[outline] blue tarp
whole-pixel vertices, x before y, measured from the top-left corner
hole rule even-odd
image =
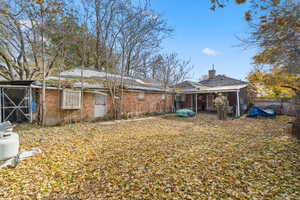
[[[37,111],[37,105],[35,100],[33,98],[31,104],[32,113],[36,113]]]
[[[189,109],[180,109],[176,111],[176,115],[180,117],[191,117],[195,116],[196,113]]]
[[[276,112],[274,110],[270,109],[265,109],[258,107],[252,107],[250,110],[248,117],[257,117],[259,116],[272,118],[276,117]]]

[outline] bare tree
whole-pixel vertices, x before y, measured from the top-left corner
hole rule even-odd
[[[41,112],[41,123],[44,124],[46,115],[46,78],[55,66],[58,60],[61,44],[62,43],[54,44],[47,40],[47,24],[51,24],[57,15],[61,13],[61,8],[62,2],[58,0],[48,1],[49,2],[37,1],[26,1],[14,0],[16,1],[5,2],[10,6],[7,13],[1,15],[0,28],[1,26],[0,37],[0,75],[9,80],[30,80],[39,77],[42,79]]]
[[[45,91],[46,79],[49,74],[60,73],[63,69],[81,66],[82,70],[86,67],[92,66],[107,73],[105,83],[111,96],[114,109],[114,116],[117,117],[121,111],[124,83],[124,76],[142,76],[146,78],[151,77],[160,81],[164,80],[165,85],[180,79],[178,75],[184,71],[180,67],[180,62],[176,63],[176,74],[172,73],[174,67],[163,67],[153,63],[154,56],[159,52],[159,48],[163,39],[169,36],[172,31],[163,19],[150,8],[148,0],[139,1],[127,0],[82,0],[78,1],[66,0],[30,1],[14,0],[10,1],[4,0],[9,7],[8,12],[4,10],[6,4],[0,4],[0,75],[10,80],[27,79],[41,79],[43,83],[43,96],[42,105],[45,106]],[[171,60],[164,57],[164,64],[168,59],[170,65]]]
[[[40,5],[30,1],[24,1],[17,0],[6,3],[12,7],[4,14],[0,15],[0,67],[1,65],[0,75],[9,80],[16,80],[20,79],[22,80],[33,79],[43,75],[42,68],[44,62],[45,64],[45,75],[47,76],[54,67],[58,57],[59,57],[59,49],[62,43],[56,44],[51,43],[45,38],[47,35],[47,28],[45,28],[46,24],[52,20],[55,20],[55,16],[59,14],[61,10],[61,3],[55,0],[51,1],[52,3],[43,6],[44,11],[42,13],[41,10]],[[44,39],[42,41],[42,34]],[[43,47],[45,51],[42,52]],[[44,56],[41,55],[44,52]]]
[[[144,52],[152,52],[159,48],[162,40],[166,37],[169,36],[172,31],[172,29],[168,27],[165,21],[161,17],[150,11],[146,8],[142,8],[132,11],[137,14],[137,17],[136,17],[128,23],[126,27],[122,30],[119,38],[122,45],[122,50],[124,53],[126,58],[125,63],[125,75],[133,75],[134,72],[139,66]]]
[[[174,53],[163,55],[161,60],[156,68],[157,70],[158,68],[157,75],[157,79],[161,81],[163,84],[164,88],[167,88],[168,86],[176,84],[182,81],[187,78],[188,73],[192,70],[192,66],[190,66],[190,61],[188,60],[189,61],[182,60],[178,58],[178,54]]]

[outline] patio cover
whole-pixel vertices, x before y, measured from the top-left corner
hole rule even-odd
[[[180,92],[182,93],[189,94],[194,93],[198,93],[203,94],[210,93],[227,92],[234,92],[239,91],[239,90],[248,86],[247,84],[242,84],[244,85],[235,85],[225,86],[209,87],[203,88],[199,90],[184,90]]]

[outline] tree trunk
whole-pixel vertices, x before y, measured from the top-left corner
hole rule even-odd
[[[43,26],[41,30],[42,54],[42,70],[43,74],[42,81],[42,118],[41,122],[43,126],[44,125],[46,124],[46,90],[46,72],[45,59],[44,44],[44,28]],[[41,10],[42,26],[44,25],[44,9],[43,5],[41,5],[40,10]]]
[[[100,49],[100,9],[101,1],[99,0],[95,0],[95,6],[96,22],[96,54],[95,65],[96,69],[100,70],[102,66],[100,66],[100,52],[101,54]]]
[[[297,91],[296,94],[295,105],[296,115],[296,119],[293,123],[292,131],[293,135],[295,135],[299,140],[300,138],[300,91]]]

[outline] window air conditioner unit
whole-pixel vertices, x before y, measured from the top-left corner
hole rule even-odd
[[[81,91],[71,90],[66,89],[68,90],[62,90],[62,98],[61,109],[71,109],[69,110],[76,109],[80,109],[81,107]]]

